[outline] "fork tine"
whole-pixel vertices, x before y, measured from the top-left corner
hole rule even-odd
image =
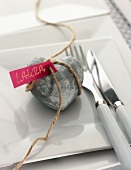
[[[71,46],[69,47],[70,53],[66,48],[65,52],[67,56],[72,55],[70,56],[74,57],[72,47]]]
[[[82,45],[78,45],[78,48],[75,44],[74,46],[70,46],[68,51],[66,48],[65,52],[67,56],[71,55],[71,56],[76,58],[81,64],[82,66],[83,64],[83,69],[86,70],[87,70],[88,67],[87,64],[84,54],[83,50],[81,46]]]
[[[82,48],[80,44],[79,47],[82,58],[84,66],[84,69],[87,70],[88,69],[88,65],[86,59]]]
[[[78,48],[77,46],[74,46],[74,50],[76,54],[76,57],[81,64],[83,65],[83,69],[85,70],[86,69],[85,62],[84,57],[85,59],[83,51],[81,46],[79,44]]]
[[[77,46],[74,46],[74,52],[75,50],[77,60],[83,65],[84,64],[82,60],[81,61],[81,56],[79,52],[80,51]]]
[[[83,51],[81,45],[79,45],[80,52],[82,57],[83,61],[85,61],[85,59]]]
[[[65,51],[67,57],[69,55],[67,49]]]
[[[71,46],[69,47],[71,56],[74,57],[72,47]]]
[[[82,58],[84,65],[86,71],[88,69],[88,65],[86,59],[86,57],[85,56],[82,48],[80,44],[79,46]]]
[[[74,46],[74,50],[77,58],[80,62],[80,58],[78,53],[77,48],[78,47]]]

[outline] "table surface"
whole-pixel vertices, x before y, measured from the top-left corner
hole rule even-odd
[[[114,20],[114,21],[120,30],[123,36],[129,47],[130,49],[131,47],[131,41],[130,37],[131,33],[131,24],[130,26],[131,20],[131,10],[128,9],[131,7],[131,1],[129,0],[124,0],[124,2],[123,4],[123,0],[105,0],[105,1],[110,9],[111,11],[111,15]],[[1,0],[0,3],[0,16],[2,16],[19,13],[20,12],[27,11],[34,8],[34,0],[29,0],[31,1],[25,0],[10,0],[12,1],[6,0]],[[124,23],[125,22],[126,27],[123,28],[123,24],[121,24],[118,22],[118,18],[114,17],[114,15],[118,17],[118,14],[120,18],[121,16],[121,21],[122,19]],[[116,167],[106,169],[109,170],[122,170],[120,166],[116,166]],[[4,170],[8,170],[11,168],[7,167],[9,168],[1,168]],[[31,166],[30,166],[26,168],[24,169],[26,170],[31,168]]]

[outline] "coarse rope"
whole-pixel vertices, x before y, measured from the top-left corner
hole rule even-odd
[[[50,60],[51,61],[55,64],[56,63],[64,66],[68,68],[73,75],[77,83],[78,87],[78,94],[80,95],[82,90],[81,83],[77,75],[71,67],[71,66],[64,62],[54,59],[52,58],[54,58],[65,51],[67,48],[71,46],[71,45],[74,41],[76,37],[76,35],[73,29],[69,26],[62,23],[54,23],[48,22],[44,20],[39,17],[38,13],[40,2],[40,0],[36,0],[35,9],[35,15],[38,20],[43,23],[54,26],[59,26],[64,27],[71,31],[72,35],[72,36],[69,42],[66,46],[56,53],[50,57],[45,60],[46,61]],[[49,68],[50,70],[54,81],[56,84],[58,90],[59,96],[59,104],[56,115],[55,116],[52,121],[46,134],[45,137],[41,137],[36,139],[32,144],[28,150],[28,151],[22,160],[17,165],[13,170],[19,170],[21,166],[22,166],[24,162],[27,158],[38,141],[46,141],[48,138],[50,132],[52,128],[56,122],[59,117],[62,105],[62,93],[57,79],[54,72],[50,66]],[[26,91],[30,91],[34,86],[35,84],[35,80],[26,85]]]
[[[39,18],[41,17],[37,14],[39,14],[38,9],[39,11],[40,1],[41,0],[36,0],[35,11],[36,18],[41,22],[47,24],[47,25],[58,26],[66,28],[72,33],[72,36],[69,42],[66,46],[56,53],[54,54],[50,57],[45,60],[47,60],[51,58],[53,58],[57,56],[63,52],[69,47],[70,47],[72,43],[73,43],[76,38],[76,34],[74,30],[68,25],[61,23],[54,23],[43,20],[45,19]]]
[[[23,164],[24,162],[27,158],[31,152],[36,143],[41,140],[46,141],[48,138],[48,136],[51,130],[58,118],[60,114],[60,112],[62,105],[62,95],[60,87],[55,75],[54,72],[51,67],[49,68],[53,77],[55,83],[56,83],[59,94],[59,106],[56,114],[51,124],[50,125],[50,126],[45,136],[45,137],[38,138],[33,142],[25,156],[20,163],[16,164],[18,165],[12,170],[19,170],[19,169]]]
[[[82,91],[81,83],[77,75],[70,65],[66,63],[56,59],[50,59],[50,61],[54,64],[59,64],[64,66],[68,68],[69,70],[73,75],[77,83],[78,87],[78,94],[81,95]],[[31,89],[34,87],[35,81],[30,82],[32,83],[27,84],[26,88],[26,92],[27,91],[33,90]]]

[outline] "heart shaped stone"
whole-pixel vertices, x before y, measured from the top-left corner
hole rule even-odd
[[[32,94],[45,105],[53,109],[57,110],[59,105],[59,95],[57,87],[52,77],[52,75],[50,75],[37,80],[36,80],[35,84],[32,90],[31,91]],[[62,109],[60,110],[63,110],[68,107],[77,96],[78,94],[78,86],[76,81],[73,75],[69,70],[68,68],[62,65],[58,64],[54,64],[58,72],[55,73],[55,75],[57,79],[61,89],[62,95]],[[70,56],[65,56],[65,57],[58,59],[66,63],[71,66],[74,71],[77,75],[81,83],[82,83],[83,79],[83,70],[81,65],[79,61],[74,58]],[[43,62],[45,59],[41,57],[37,57],[28,65],[32,65]]]

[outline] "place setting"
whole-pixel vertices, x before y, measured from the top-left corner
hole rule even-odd
[[[71,32],[71,37],[68,42],[60,42],[49,44],[44,44],[36,46],[30,46],[5,50],[0,50],[0,57],[1,61],[0,68],[2,75],[0,78],[1,84],[0,96],[1,114],[0,118],[1,134],[0,149],[1,153],[0,160],[0,168],[10,168],[10,166],[15,170],[20,169],[25,164],[37,162],[45,162],[53,160],[65,159],[68,161],[69,156],[73,160],[78,159],[80,155],[87,157],[86,153],[98,155],[99,152],[103,152],[107,150],[113,157],[112,166],[120,164],[123,170],[131,169],[130,161],[131,155],[131,150],[130,145],[131,137],[130,128],[131,130],[130,105],[131,98],[130,93],[131,82],[130,75],[114,39],[110,36],[106,36],[89,39],[77,40],[75,30],[70,26],[64,23],[54,23],[46,21],[38,15],[38,9],[40,4],[40,0],[36,0],[36,15],[37,19],[49,25],[53,25],[57,27],[63,27],[67,29]],[[112,149],[115,151],[115,158],[112,154]],[[102,168],[106,168],[105,164]]]

